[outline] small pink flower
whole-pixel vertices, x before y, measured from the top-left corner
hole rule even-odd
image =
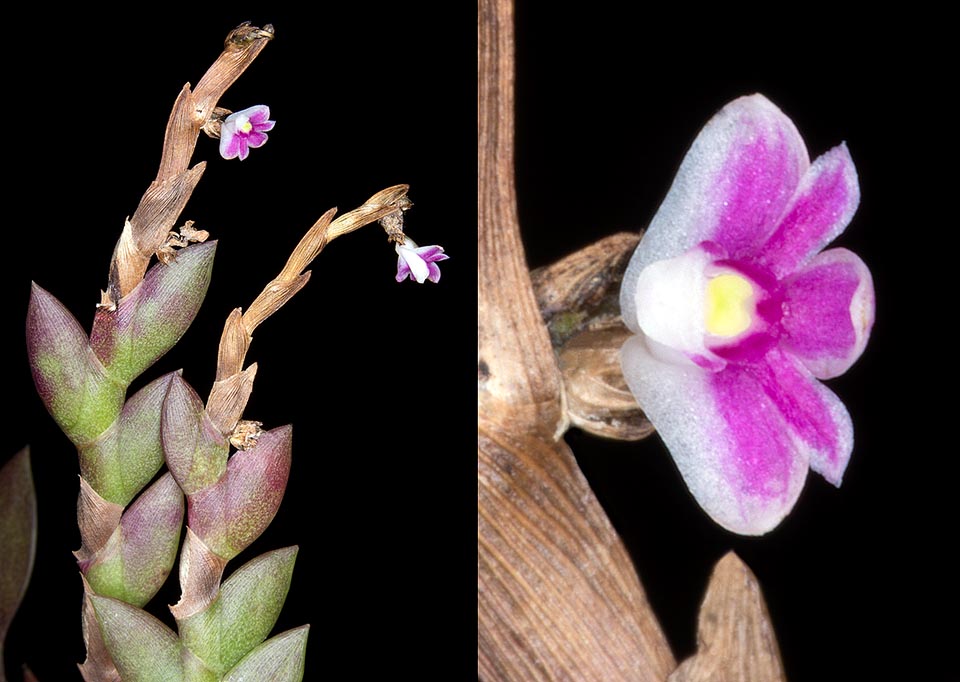
[[[269,107],[265,105],[257,105],[229,115],[222,124],[219,150],[222,157],[228,159],[239,157],[242,162],[248,156],[249,148],[257,148],[263,146],[268,138],[265,132],[273,129],[275,121],[268,120],[270,115]]]
[[[449,258],[444,252],[443,248],[437,245],[420,247],[408,237],[404,237],[404,242],[395,244],[398,258],[396,281],[401,282],[407,277],[419,283],[423,283],[427,279],[435,283],[440,279],[440,269],[435,263]]]
[[[794,123],[768,99],[756,94],[729,102],[702,130],[682,163],[672,187],[636,249],[623,280],[621,307],[625,323],[636,334],[624,344],[620,358],[627,383],[670,451],[691,493],[716,522],[735,533],[760,535],[776,527],[795,505],[810,468],[839,487],[853,448],[853,421],[840,399],[820,381],[842,375],[863,353],[874,321],[874,291],[870,271],[860,258],[844,248],[824,248],[844,231],[858,207],[860,193],[856,169],[845,143],[812,160]]]

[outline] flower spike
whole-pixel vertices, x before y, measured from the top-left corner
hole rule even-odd
[[[856,255],[844,249],[823,250],[851,221],[860,199],[856,170],[845,143],[811,161],[794,123],[764,96],[754,95],[732,101],[705,126],[686,155],[672,187],[632,257],[624,278],[620,301],[624,322],[636,334],[624,344],[620,358],[627,383],[670,451],[690,491],[715,522],[736,533],[758,535],[774,529],[795,504],[810,467],[838,487],[854,446],[851,418],[839,398],[818,381],[843,374],[864,351],[874,320],[874,291],[869,269]]]
[[[265,105],[257,105],[231,114],[224,120],[221,128],[219,149],[221,155],[225,160],[239,157],[241,161],[247,158],[250,148],[259,148],[267,142],[268,137],[266,133],[274,128],[275,121],[269,120],[270,112],[269,107]]]

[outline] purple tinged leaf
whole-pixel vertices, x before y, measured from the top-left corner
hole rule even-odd
[[[20,604],[30,579],[35,555],[37,518],[35,490],[32,478],[28,448],[24,448],[0,468],[0,676],[2,676],[3,644],[10,624]]]
[[[150,383],[126,401],[114,426],[95,442],[79,449],[81,475],[103,498],[125,507],[153,478],[163,464],[164,458],[160,435],[161,407],[171,380],[175,373],[170,373]]]
[[[207,415],[202,401],[192,387],[179,376],[175,376],[170,383],[163,405],[161,424],[161,433],[163,449],[168,467],[185,494],[191,495],[216,483],[226,471],[229,444],[213,424]]]
[[[126,386],[177,343],[192,322],[202,303],[208,288],[216,245],[215,241],[187,247],[178,252],[176,259],[167,264],[157,264],[147,273],[142,282],[120,301],[115,310],[103,307],[98,310],[90,337],[91,346],[111,377]]]
[[[44,404],[63,431],[75,445],[82,446],[94,440],[110,426],[118,415],[123,403],[125,387],[112,381],[91,349],[86,335],[72,314],[52,295],[34,283],[28,310],[26,330],[28,356],[37,390]]]
[[[188,524],[193,531],[214,552],[225,559],[231,559],[256,539],[271,522],[281,502],[290,471],[292,427],[286,426],[264,432],[255,447],[235,454],[229,461],[225,475],[214,485],[189,496]]]
[[[91,587],[99,594],[116,598],[136,606],[143,606],[153,597],[166,580],[175,560],[183,521],[184,506],[182,493],[169,472],[147,489],[125,512],[117,529],[93,560],[81,563],[81,569]]]
[[[271,680],[271,682],[298,682],[303,679],[307,638],[310,625],[305,625],[298,628],[287,631],[266,641],[249,654],[223,678],[223,682],[259,682],[263,680]]]
[[[290,586],[297,547],[288,547],[261,555],[238,569],[222,584],[218,598],[205,610],[177,623],[183,644],[221,676],[232,668],[247,654],[266,639],[276,622]]]
[[[92,603],[101,634],[108,650],[124,682],[180,682],[184,679],[178,637],[165,625],[147,612],[119,600],[90,593],[89,598]]]

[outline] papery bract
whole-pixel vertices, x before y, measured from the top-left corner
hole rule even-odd
[[[852,421],[840,400],[818,381],[844,373],[862,353],[873,325],[874,301],[870,271],[856,255],[844,249],[821,250],[847,227],[859,203],[858,175],[846,146],[841,144],[810,163],[805,145],[791,120],[763,96],[755,95],[732,101],[705,126],[687,154],[669,192],[630,261],[621,290],[621,308],[625,323],[636,333],[622,348],[622,365],[629,387],[667,445],[690,491],[710,516],[725,528],[741,534],[762,534],[774,528],[794,506],[810,467],[838,486],[853,448]]]

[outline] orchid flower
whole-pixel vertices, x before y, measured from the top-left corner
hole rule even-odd
[[[395,248],[398,258],[396,281],[401,282],[408,277],[412,280],[421,283],[428,279],[436,284],[440,278],[440,270],[436,262],[446,260],[450,257],[445,255],[443,247],[436,245],[418,247],[414,241],[404,235],[403,242],[397,242]]]
[[[630,389],[661,436],[694,498],[717,523],[735,533],[757,535],[771,531],[789,513],[801,492],[809,467],[838,487],[853,449],[851,416],[837,396],[819,381],[843,374],[863,352],[874,321],[874,293],[870,271],[858,256],[842,248],[821,250],[846,229],[860,201],[857,173],[845,143],[810,161],[803,141],[792,121],[762,95],[753,95],[730,102],[704,127],[686,155],[669,192],[632,257],[619,295],[624,321],[634,333],[621,350],[622,369]]]
[[[221,127],[219,151],[224,160],[239,157],[241,161],[247,158],[250,148],[259,148],[267,142],[268,136],[265,132],[273,129],[275,121],[268,120],[270,115],[269,107],[265,105],[258,105],[230,114],[223,122]]]

